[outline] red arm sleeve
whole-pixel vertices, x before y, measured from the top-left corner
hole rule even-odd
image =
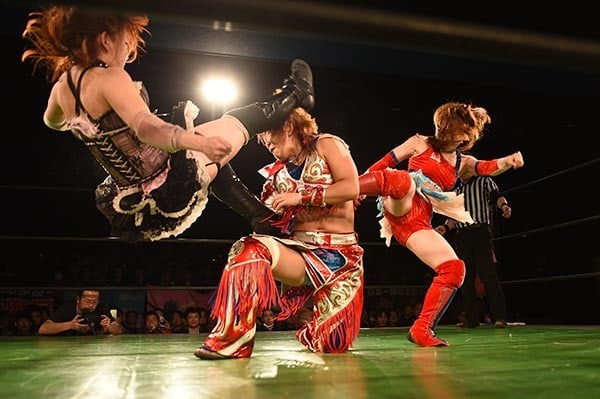
[[[368,172],[371,172],[381,170],[388,168],[388,167],[393,168],[399,164],[399,163],[396,157],[393,152],[394,151],[391,151],[388,153],[382,158],[376,162],[368,168]]]
[[[494,172],[496,172],[500,169],[498,165],[498,159],[493,160],[487,160],[489,161],[482,160],[478,161],[475,165],[475,173],[480,176],[492,176]]]

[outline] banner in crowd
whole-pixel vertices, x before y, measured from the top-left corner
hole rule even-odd
[[[402,286],[365,286],[365,307],[370,308],[387,308],[422,301],[426,291],[427,287],[419,285],[406,285]]]
[[[17,288],[13,289],[0,290],[0,311],[7,311],[13,315],[26,308],[31,305],[35,305],[52,310],[55,302],[55,292],[51,290],[35,289],[22,289]]]
[[[163,289],[153,289],[149,288],[147,291],[147,310],[162,309],[165,314],[169,314],[176,310],[183,312],[190,307],[201,307],[209,310],[209,301],[214,291],[204,291],[188,289],[171,289],[167,290]]]

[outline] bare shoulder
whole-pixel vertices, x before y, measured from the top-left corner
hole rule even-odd
[[[471,155],[461,154],[461,160],[463,164],[467,164],[472,165],[478,161],[478,159]]]
[[[96,72],[97,72],[104,82],[110,85],[115,85],[133,84],[133,80],[127,71],[122,68],[110,67],[108,68],[98,68]]]
[[[316,143],[316,147],[319,152],[336,150],[343,153],[349,152],[349,145],[339,136],[327,133],[323,133],[318,136]]]
[[[427,144],[429,137],[429,136],[424,135],[417,133],[407,139],[416,143],[420,143]]]
[[[396,148],[395,152],[399,159],[404,158],[422,153],[427,149],[428,145],[428,137],[417,133],[411,136]]]

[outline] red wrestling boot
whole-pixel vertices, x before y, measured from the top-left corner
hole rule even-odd
[[[410,175],[406,170],[398,170],[387,169],[383,170],[371,171],[359,176],[360,195],[370,195],[389,196],[395,199],[400,199],[407,195],[410,189],[412,182]]]
[[[251,356],[254,344],[256,328],[256,319],[259,312],[276,304],[278,297],[277,286],[271,272],[271,255],[267,248],[259,241],[251,237],[245,237],[233,244],[228,255],[228,263],[225,267],[217,292],[211,316],[217,318],[217,323],[202,345],[193,353],[196,357],[206,360],[215,360],[235,358],[247,358]]]
[[[410,329],[407,337],[409,341],[424,347],[436,347],[449,345],[447,341],[436,337],[434,329],[446,310],[458,288],[462,285],[465,274],[465,266],[463,260],[449,260],[439,265],[435,270],[437,274],[427,292],[424,301],[422,310],[419,316]]]

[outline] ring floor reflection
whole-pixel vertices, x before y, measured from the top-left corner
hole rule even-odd
[[[0,337],[0,398],[208,398],[221,399],[320,398],[461,398],[600,398],[600,326],[536,326],[528,325],[503,329],[488,327],[464,331],[453,326],[438,326],[437,333],[452,344],[446,348],[420,348],[405,339],[407,328],[363,329],[351,352],[339,355],[318,355],[309,352],[296,341],[293,332],[259,332],[252,358],[239,360],[205,361],[193,357],[193,351],[202,341],[205,335],[131,335],[88,337]]]

